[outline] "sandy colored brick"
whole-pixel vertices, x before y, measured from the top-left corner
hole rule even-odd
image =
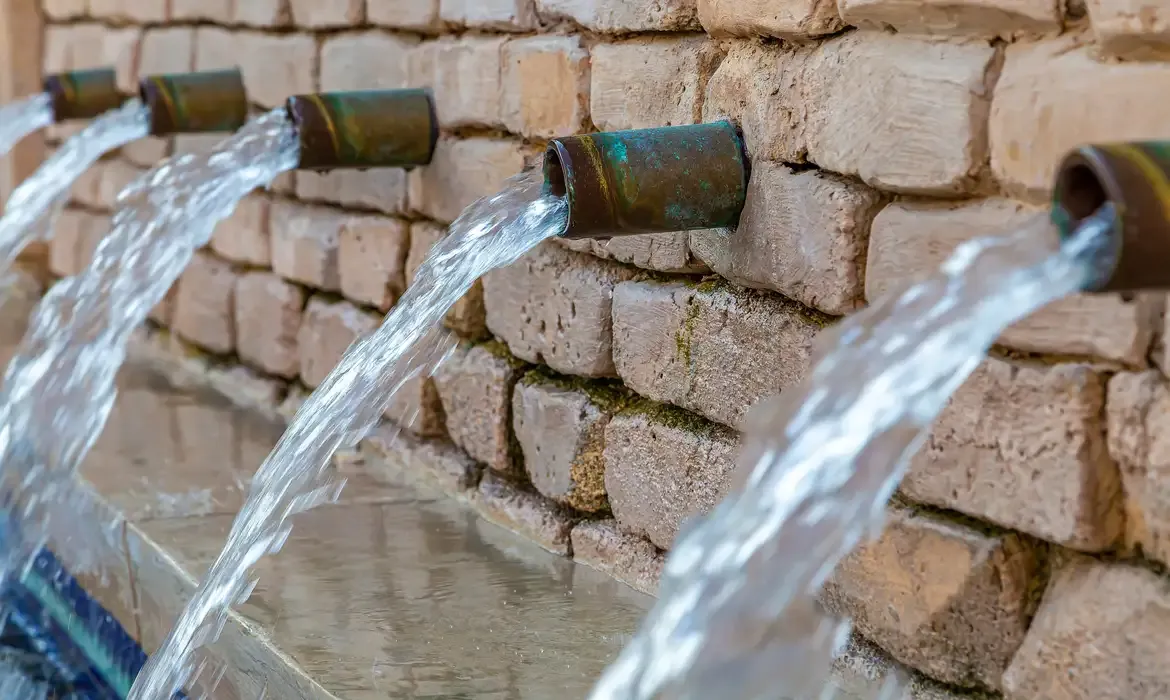
[[[590,96],[590,61],[588,53],[577,36],[541,36],[507,42],[503,50],[503,89],[502,118],[509,131],[536,138],[549,138],[574,134],[582,129],[587,118]]]
[[[998,689],[1003,672],[1023,640],[1034,608],[1034,590],[1043,583],[1044,551],[1017,534],[990,534],[933,516],[896,508],[889,516],[884,534],[876,541],[863,545],[837,567],[821,595],[829,610],[853,620],[855,631],[877,644],[901,662],[943,681],[963,687]]]
[[[105,235],[109,228],[110,216],[95,214],[83,210],[67,208],[61,212],[55,225],[49,251],[49,269],[54,275],[65,277],[73,276],[81,272],[88,263],[89,253],[93,246],[92,241]]]
[[[514,532],[521,534],[552,553],[567,556],[570,552],[570,534],[574,523],[567,513],[536,495],[526,492],[491,472],[486,472],[472,503],[484,518]]]
[[[1078,556],[1056,572],[1022,647],[1003,678],[1005,700],[1117,698],[1157,698],[1170,696],[1170,671],[1165,654],[1170,603],[1165,578],[1140,566],[1096,561]]]
[[[43,0],[40,4],[45,16],[49,19],[54,20],[64,20],[80,18],[86,15],[88,7],[88,0]]]
[[[1038,236],[1055,235],[1047,228],[1045,211],[1006,199],[988,199],[961,203],[944,203],[906,200],[889,205],[876,217],[871,230],[866,276],[866,297],[871,303],[933,273],[965,241],[983,236],[1006,235],[1026,227]],[[1027,352],[1092,356],[1144,367],[1162,304],[1155,295],[1140,295],[1128,302],[1115,295],[1081,294],[1054,302],[1008,328],[997,342]]]
[[[388,27],[426,31],[435,28],[439,14],[439,0],[367,0],[367,19],[374,24]]]
[[[482,281],[477,280],[466,294],[450,308],[444,320],[445,325],[465,339],[476,340],[485,338],[489,335],[486,326],[483,286]],[[446,234],[446,228],[429,222],[414,222],[410,228],[410,249],[406,263],[406,283],[412,284],[416,272],[436,242]]]
[[[476,462],[452,444],[441,440],[421,439],[403,431],[394,423],[382,423],[362,442],[362,452],[373,458],[366,461],[366,468],[374,477],[400,485],[403,475],[436,485],[447,493],[460,493],[476,487],[480,478],[481,468]]]
[[[1008,192],[1043,202],[1048,197],[1056,167],[1067,151],[1083,144],[1170,138],[1170,125],[1150,97],[1170,89],[1170,64],[1158,62],[1130,62],[1100,61],[1084,35],[1071,35],[1030,43],[1019,42],[1009,46],[995,91],[990,118],[991,164],[995,176]]]
[[[195,29],[188,27],[173,27],[169,28],[151,28],[144,31],[138,68],[138,74],[143,77],[156,74],[190,72],[194,69],[195,55]]]
[[[690,31],[702,29],[698,22],[696,0],[625,0],[609,1],[587,0],[536,0],[537,8],[544,17],[561,16],[570,18],[579,24],[595,31],[616,33],[660,31]]]
[[[308,387],[315,388],[320,385],[341,359],[345,352],[355,340],[374,331],[379,326],[379,318],[372,313],[360,309],[348,302],[330,302],[318,297],[312,297],[306,306],[297,337],[300,359],[300,378]]]
[[[468,36],[456,39],[444,38],[427,44],[418,50],[430,55],[416,58],[419,84],[429,85],[433,89],[437,114],[441,124],[447,127],[470,126],[502,126],[501,105],[502,52],[506,39],[502,37],[484,37]]]
[[[297,377],[300,367],[298,348],[298,334],[301,326],[306,297],[304,290],[272,273],[256,271],[243,274],[237,283],[235,295],[235,318],[238,355],[242,361],[269,374],[291,379]]]
[[[197,252],[179,279],[174,308],[173,329],[180,337],[217,354],[228,354],[235,349],[234,293],[238,275],[229,263],[204,252]]]
[[[178,21],[197,21],[202,20],[222,24],[231,24],[234,20],[233,15],[235,0],[170,0],[172,19]]]
[[[752,37],[759,35],[790,39],[798,39],[835,33],[845,26],[838,13],[837,4],[823,0],[697,0],[699,19],[704,29],[713,36],[739,36]]]
[[[1087,0],[1086,5],[1093,32],[1100,50],[1107,55],[1136,60],[1164,60],[1170,53],[1170,6],[1161,0]]]
[[[479,462],[496,471],[507,473],[515,471],[516,463],[511,438],[513,388],[523,370],[523,364],[510,357],[505,349],[496,343],[461,347],[442,364],[434,374],[434,381],[442,402],[448,433],[453,442]]]
[[[291,24],[291,11],[290,0],[234,0],[233,19],[234,23],[257,27],[283,27]]]
[[[537,21],[534,0],[439,0],[440,18],[445,22],[469,27],[510,31],[520,31],[535,28]]]
[[[407,223],[396,219],[374,216],[353,216],[346,221],[340,233],[338,254],[342,294],[354,301],[372,306],[384,312],[390,309],[405,288],[405,264],[409,246],[409,227]]]
[[[112,67],[116,70],[118,89],[130,94],[137,93],[137,68],[142,32],[139,27],[112,28],[101,24],[89,23],[79,23],[71,26],[65,37],[69,44],[68,52],[69,62],[62,70],[74,70]]]
[[[710,272],[708,266],[696,256],[691,246],[689,234],[682,232],[623,236],[618,236],[607,240],[554,238],[556,242],[569,249],[579,252],[587,252],[604,259],[609,259],[646,269],[664,272],[689,274]]]
[[[971,37],[975,36],[1011,38],[1021,34],[1033,35],[1057,32],[1061,29],[1060,6],[1046,0],[964,0],[957,2],[940,0],[840,0],[838,7],[846,24],[864,28],[883,29],[889,27],[905,33]]]
[[[431,437],[445,436],[446,432],[442,403],[434,380],[428,376],[416,376],[405,382],[396,393],[393,401],[384,414],[386,418],[420,436]]]
[[[613,356],[618,373],[629,388],[648,398],[686,408],[725,425],[737,428],[747,411],[758,401],[800,384],[808,370],[813,340],[827,321],[797,304],[777,296],[723,285],[697,287],[684,282],[666,283],[642,281],[619,284],[613,294]]]
[[[160,301],[151,310],[148,315],[148,319],[163,326],[170,327],[173,321],[173,315],[178,283],[175,282]]]
[[[524,466],[533,485],[542,495],[579,511],[600,512],[608,506],[605,489],[605,430],[613,415],[628,399],[626,394],[616,387],[606,384],[578,385],[534,372],[517,384],[512,399],[513,428],[524,458]]]
[[[410,87],[409,54],[417,42],[411,39],[378,30],[339,34],[328,38],[322,43],[320,85],[322,91],[338,91],[384,89],[396,89]]]
[[[95,163],[76,178],[70,190],[71,200],[88,208],[101,210],[105,208],[102,199],[102,185],[105,169],[109,166],[110,160],[100,160]]]
[[[651,595],[656,595],[665,561],[664,555],[647,539],[622,532],[615,520],[583,521],[573,528],[571,535],[573,557],[575,561],[605,573],[639,591]]]
[[[69,70],[72,57],[72,45],[71,36],[73,32],[73,25],[56,25],[50,24],[44,28],[42,59],[41,67],[44,73],[49,74]]]
[[[111,159],[106,162],[105,166],[101,171],[101,177],[99,185],[99,200],[101,208],[113,211],[117,208],[119,195],[146,171],[126,161],[119,159]]]
[[[315,92],[317,87],[318,43],[314,36],[295,34],[268,34],[249,30],[230,31],[209,27],[200,27],[196,35],[196,69],[202,71],[240,67],[250,100],[270,109],[282,103],[291,95]]]
[[[366,0],[290,0],[290,6],[293,23],[298,27],[313,28],[346,27],[361,24],[365,20]]]
[[[302,200],[326,202],[339,205],[374,210],[393,214],[406,212],[407,206],[408,177],[406,171],[398,168],[359,170],[339,170],[322,173],[301,170],[296,173],[295,186],[296,196]]]
[[[670,548],[685,521],[693,516],[707,513],[719,503],[729,490],[739,446],[734,432],[677,409],[663,406],[654,406],[617,415],[608,424],[605,435],[605,486],[613,513],[624,531],[647,537],[662,550]]]
[[[745,206],[735,231],[711,230],[691,233],[690,245],[695,254],[719,274],[737,284],[780,292],[788,297],[829,314],[844,315],[863,304],[866,255],[870,225],[885,201],[880,193],[856,181],[821,171],[795,171],[782,164],[759,162],[752,169]]]
[[[720,57],[717,48],[703,37],[673,37],[662,39],[639,39],[613,44],[597,44],[591,51],[590,111],[594,124],[602,131],[647,128],[701,122],[703,90]]]
[[[466,207],[476,200],[496,193],[507,179],[519,173],[525,165],[525,156],[522,144],[509,140],[480,137],[466,139],[441,139],[437,145],[432,162],[428,167],[412,170],[409,179],[411,208],[430,218],[443,222],[453,222]]]
[[[1122,486],[1118,468],[1107,453],[1105,430],[1106,374],[1085,364],[1036,366],[988,358],[954,395],[936,422],[926,443],[913,459],[901,490],[913,500],[955,510],[1071,548],[1086,551],[1104,551],[1118,543],[1123,531]]]
[[[120,154],[130,162],[142,168],[152,168],[169,155],[171,151],[171,140],[157,137],[146,137],[132,142],[122,147]]]
[[[282,201],[274,201],[271,206],[270,222],[272,270],[282,276],[327,291],[340,291],[339,249],[341,232],[347,220],[346,215],[333,210]]]
[[[614,290],[618,283],[631,279],[635,271],[564,249],[552,243],[544,243],[512,265],[491,272],[483,277],[488,328],[506,343],[513,354],[529,362],[546,364],[560,373],[592,377],[616,376],[613,358],[613,328],[611,313]]]
[[[271,200],[262,194],[254,193],[241,200],[230,216],[219,224],[213,233],[210,245],[216,253],[227,259],[251,265],[266,266],[271,265],[271,245],[270,228]]]
[[[149,23],[158,23],[168,21],[170,0],[88,0],[88,13],[91,17],[124,22]]]

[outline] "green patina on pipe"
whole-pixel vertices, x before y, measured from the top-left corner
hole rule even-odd
[[[397,167],[408,168],[430,164],[438,137],[438,124],[432,99],[428,91],[421,89],[343,92],[295,96],[288,100],[287,109],[297,129],[301,147],[299,168],[312,170],[361,169],[380,167]]]
[[[51,98],[54,121],[59,122],[74,120],[92,119],[121,105],[127,97],[118,89],[115,69],[110,68],[74,71],[47,76],[43,83],[43,89]]]
[[[241,73],[234,69],[221,71],[148,76],[140,81],[140,97],[151,113],[151,134],[157,136],[188,133],[231,132],[243,126],[248,117],[248,99]]]

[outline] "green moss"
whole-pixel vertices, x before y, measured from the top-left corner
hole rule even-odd
[[[478,344],[468,344],[467,347],[478,347],[485,350],[495,357],[505,360],[513,370],[518,370],[523,369],[528,366],[526,362],[518,358],[511,354],[507,346],[502,342],[494,338]]]
[[[562,375],[540,364],[524,374],[519,382],[526,384],[545,384],[554,386],[565,391],[575,391],[583,393],[604,412],[613,414],[623,411],[638,398],[618,380],[594,379]]]
[[[682,358],[686,366],[690,369],[692,356],[692,343],[695,329],[702,308],[691,298],[688,302],[687,314],[682,325],[676,332],[675,336],[677,356]]]
[[[643,416],[652,421],[667,427],[700,435],[710,435],[720,430],[728,430],[698,415],[684,409],[643,398],[639,398],[622,412],[623,415],[636,416]]]

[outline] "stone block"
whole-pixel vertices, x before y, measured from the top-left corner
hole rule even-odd
[[[62,277],[68,277],[76,275],[82,271],[88,263],[89,253],[93,246],[92,241],[105,235],[109,228],[110,216],[91,213],[83,210],[67,208],[61,212],[54,228],[54,233],[49,245],[49,269],[52,274]]]
[[[481,466],[455,446],[439,440],[424,440],[404,432],[394,423],[383,423],[362,442],[362,452],[380,458],[388,469],[388,480],[396,485],[401,483],[403,475],[436,485],[445,492],[455,494],[475,488],[480,478]],[[377,475],[378,463],[368,464]]]
[[[365,21],[366,9],[366,0],[290,0],[291,17],[294,24],[299,27],[315,29],[352,26],[361,24]]]
[[[179,73],[193,71],[195,59],[195,29],[188,27],[147,28],[143,33],[137,73],[141,77],[166,73]]]
[[[142,35],[142,29],[138,27],[113,28],[102,24],[88,23],[73,24],[65,36],[69,44],[68,50],[69,64],[59,70],[73,70],[114,67],[119,89],[129,94],[136,94],[138,77],[137,68]]]
[[[508,355],[506,349],[494,342],[489,344],[461,347],[439,366],[433,377],[446,419],[446,428],[451,440],[477,461],[496,471],[510,473],[517,469],[512,439],[512,398],[513,388],[523,370],[524,365]]]
[[[234,0],[233,17],[234,23],[248,26],[269,28],[290,26],[292,19],[290,0]]]
[[[304,310],[303,319],[297,334],[297,342],[300,358],[300,376],[306,387],[315,388],[321,384],[342,358],[347,349],[358,339],[374,331],[379,326],[379,318],[372,313],[360,309],[345,301],[331,302],[319,297],[312,297]]]
[[[300,330],[306,298],[305,290],[271,273],[255,271],[243,274],[237,283],[235,294],[235,313],[237,352],[242,361],[267,373],[289,379],[295,379],[300,369],[300,359],[298,351],[298,334]]]
[[[441,20],[448,23],[467,27],[508,31],[523,31],[533,29],[539,24],[533,0],[439,0],[439,12]]]
[[[53,20],[67,20],[83,18],[86,14],[88,9],[88,0],[43,0],[40,4],[46,18]]]
[[[418,41],[379,30],[369,30],[360,32],[337,34],[327,38],[322,42],[320,85],[322,91],[340,91],[382,89],[397,89],[410,87],[409,54]],[[315,0],[298,0],[308,5],[319,5]]]
[[[341,293],[352,300],[370,305],[383,312],[388,311],[405,288],[405,264],[409,246],[409,228],[407,223],[400,220],[377,216],[354,216],[346,221],[340,233],[338,251]]]
[[[695,31],[701,29],[697,15],[696,0],[536,0],[537,8],[543,17],[560,16],[569,18],[581,25],[597,32],[610,33],[646,32],[658,31],[667,32]]]
[[[710,272],[708,266],[696,256],[692,248],[689,233],[683,232],[620,236],[606,240],[557,238],[552,240],[571,250],[590,253],[594,256],[628,264],[645,269],[671,273],[693,274]]]
[[[130,143],[122,147],[120,154],[133,164],[143,168],[152,168],[169,155],[171,151],[171,140],[157,137],[147,137]]]
[[[552,504],[533,494],[523,491],[489,471],[483,477],[473,502],[476,508],[484,518],[500,526],[526,537],[552,553],[564,556],[569,555],[571,543],[570,535],[574,522],[568,515]]]
[[[457,39],[443,38],[420,47],[418,51],[428,55],[415,58],[416,81],[432,86],[438,119],[444,127],[477,126],[502,127],[503,123],[501,114],[502,72],[503,48],[507,39],[501,37],[487,37],[466,36]]]
[[[439,0],[367,0],[367,15],[369,22],[381,26],[419,31],[430,31],[436,29],[439,13]]]
[[[509,131],[531,138],[550,138],[575,134],[582,130],[588,117],[590,94],[590,56],[577,36],[539,36],[510,41],[503,48],[503,74],[502,119]]]
[[[205,21],[220,24],[231,24],[234,20],[233,15],[235,0],[171,0],[171,9],[172,19],[178,21]]]
[[[702,120],[702,103],[704,89],[721,56],[716,46],[702,37],[685,36],[665,38],[641,38],[614,44],[598,44],[591,49],[590,113],[594,124],[601,131],[636,129],[697,123]]]
[[[384,414],[386,418],[420,436],[432,437],[445,436],[446,428],[442,402],[433,379],[428,376],[417,376],[405,381],[396,393],[393,401]]]
[[[249,265],[266,266],[271,265],[271,247],[270,224],[271,200],[263,195],[254,193],[241,200],[231,215],[216,226],[210,243],[212,250],[224,258]]]
[[[118,22],[149,23],[161,23],[169,20],[169,0],[88,0],[88,13],[90,17]]]
[[[477,280],[466,294],[450,308],[444,319],[444,324],[463,338],[471,340],[479,340],[488,337],[485,314],[483,286],[482,281]],[[406,285],[412,284],[416,272],[436,242],[446,234],[447,228],[428,222],[422,221],[412,223],[410,227],[410,248],[406,263]]]
[[[430,166],[411,171],[409,178],[409,199],[411,208],[429,218],[448,223],[454,221],[466,207],[476,200],[496,193],[507,179],[519,173],[525,167],[525,155],[523,145],[516,141],[483,137],[464,139],[443,138],[438,143]]]
[[[698,18],[706,31],[716,37],[735,36],[754,37],[758,35],[796,40],[836,33],[845,27],[835,3],[827,3],[814,0],[698,0]]]
[[[1087,0],[1085,4],[1098,47],[1105,55],[1132,60],[1165,60],[1170,52],[1170,7],[1156,0]]]
[[[174,308],[173,329],[180,337],[216,354],[229,354],[236,348],[235,301],[234,297],[238,274],[229,263],[204,252],[197,252],[179,279]]]
[[[572,552],[575,561],[607,574],[612,577],[647,595],[656,595],[665,561],[664,555],[647,539],[622,532],[615,520],[584,521],[576,525],[571,532]]]
[[[902,33],[968,37],[977,36],[1009,39],[1022,34],[1033,35],[1059,32],[1062,28],[1060,7],[1045,0],[967,0],[955,3],[942,0],[843,0],[837,4],[845,24],[872,29],[893,28]]]
[[[314,92],[317,88],[318,43],[314,36],[298,34],[270,34],[248,30],[230,31],[209,27],[200,27],[196,35],[196,69],[201,71],[240,67],[250,100],[269,109],[284,103],[288,96]]]
[[[100,172],[99,190],[98,197],[101,208],[112,211],[117,209],[119,195],[132,183],[143,174],[144,170],[126,161],[117,158],[106,161]]]
[[[347,216],[333,210],[274,200],[271,207],[271,252],[273,271],[282,276],[327,291],[340,291],[339,249],[341,231],[346,226]]]
[[[363,170],[339,170],[323,173],[300,171],[296,173],[295,184],[296,196],[301,200],[326,202],[343,206],[374,210],[392,214],[400,214],[407,210],[408,177],[405,170],[394,168]]]

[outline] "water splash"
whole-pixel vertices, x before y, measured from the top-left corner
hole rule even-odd
[[[66,201],[73,183],[104,154],[148,135],[150,112],[138,99],[131,99],[120,108],[110,111],[88,124],[86,128],[68,140],[27,179],[12,192],[0,220],[0,279],[5,274],[24,248],[34,241],[49,238],[55,218]]]
[[[231,605],[247,599],[255,584],[248,579],[248,571],[266,554],[278,551],[291,531],[290,517],[321,503],[335,499],[343,483],[331,481],[325,470],[334,452],[355,446],[379,421],[392,402],[395,394],[408,380],[431,372],[454,345],[440,324],[448,309],[487,271],[510,263],[543,240],[563,231],[568,219],[566,201],[542,195],[539,175],[530,171],[512,179],[500,194],[474,202],[452,225],[449,234],[434,246],[412,283],[378,330],[354,343],[337,366],[300,409],[279,443],[257,472],[246,501],[234,523],[223,550],[164,642],[142,670],[128,700],[159,700],[168,697],[188,680],[192,671],[191,657],[196,649],[215,640]]]
[[[7,154],[14,146],[26,136],[53,123],[52,99],[48,94],[43,93],[0,107],[0,156]]]
[[[815,596],[838,563],[866,538],[881,532],[885,505],[898,486],[908,462],[950,396],[979,363],[1002,329],[1046,304],[1081,289],[1108,259],[1113,210],[1108,206],[1083,225],[1066,244],[1054,253],[1050,227],[1042,217],[1012,237],[978,239],[961,245],[935,277],[881,301],[840,323],[803,386],[756,408],[749,417],[741,463],[747,482],[677,542],[664,571],[659,601],[634,640],[600,680],[590,697],[594,700],[781,697],[802,700],[825,697],[831,661],[848,639],[848,623],[829,616],[816,605]]]

